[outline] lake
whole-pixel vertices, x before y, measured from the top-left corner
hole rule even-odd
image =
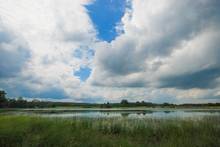
[[[27,115],[45,117],[69,118],[132,118],[138,119],[147,118],[154,118],[163,119],[178,118],[183,119],[188,118],[197,119],[201,118],[205,116],[220,116],[220,109],[160,109],[154,108],[156,109],[24,109],[13,111],[12,111],[1,113],[2,115],[6,114],[17,115]]]

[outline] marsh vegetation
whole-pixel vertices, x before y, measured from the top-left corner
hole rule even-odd
[[[187,120],[179,119],[143,119],[109,118],[74,118],[70,119],[52,118],[47,118],[32,116],[30,116],[0,115],[0,146],[9,147],[15,147],[19,146],[26,147],[52,147],[57,146],[61,147],[76,146],[91,146],[98,147],[96,146],[110,147],[114,146],[133,147],[145,147],[149,146],[150,147],[154,146],[161,147],[220,147],[220,117],[214,116],[204,117],[200,119],[185,119]]]

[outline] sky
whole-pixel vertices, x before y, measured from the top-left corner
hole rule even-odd
[[[57,0],[0,0],[0,88],[8,92],[8,97],[15,98],[21,96],[27,99],[34,99],[58,101],[100,103],[107,102],[119,102],[123,99],[130,101],[145,101],[157,103],[197,103],[220,102],[220,0],[186,0],[182,1],[176,0]]]

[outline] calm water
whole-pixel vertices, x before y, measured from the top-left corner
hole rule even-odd
[[[197,110],[193,109],[181,110],[177,109],[171,110],[155,110],[157,109],[151,110],[101,110],[85,110],[87,109],[81,110],[67,110],[63,109],[65,110],[58,110],[54,111],[48,110],[42,110],[44,111],[38,110],[39,111],[32,110],[18,111],[10,112],[10,114],[17,115],[26,115],[46,117],[74,118],[78,117],[83,118],[110,118],[114,117],[135,118],[165,118],[163,119],[170,118],[184,118],[182,119],[189,118],[200,118],[206,116],[219,116],[220,118],[220,110],[201,110],[203,109]]]

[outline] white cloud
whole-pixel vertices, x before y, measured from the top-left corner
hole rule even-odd
[[[8,77],[0,78],[0,86],[8,90],[14,95],[26,95],[32,97],[56,96],[66,98],[73,98],[74,101],[117,101],[123,98],[127,98],[132,101],[141,100],[146,100],[156,102],[177,102],[191,101],[196,102],[208,101],[207,97],[215,99],[219,97],[219,83],[220,69],[219,54],[220,56],[219,45],[220,34],[219,30],[220,20],[219,0],[213,0],[182,1],[172,0],[133,0],[129,1],[131,8],[127,8],[125,14],[117,27],[120,35],[116,38],[111,43],[100,41],[96,38],[96,31],[84,6],[93,2],[88,0],[6,0],[0,0],[0,50],[7,59],[1,58],[11,66],[2,70],[0,75],[7,75]],[[87,82],[81,82],[79,78],[74,76],[74,71],[78,70],[81,66],[87,66],[92,68],[92,73]],[[80,51],[80,57],[75,56],[77,51]],[[1,62],[0,66],[1,68],[7,63]],[[90,54],[95,50],[95,56]],[[185,78],[189,79],[189,84]]]
[[[94,85],[112,87],[143,87],[147,90],[153,88],[157,93],[161,93],[166,96],[175,98],[177,95],[170,93],[166,90],[161,89],[160,87],[171,89],[190,89],[201,89],[201,90],[218,87],[220,82],[216,82],[216,78],[220,77],[219,58],[220,53],[219,49],[220,31],[219,33],[220,18],[218,6],[220,2],[215,0],[181,1],[172,0],[168,1],[164,0],[145,0],[147,1],[131,0],[131,7],[125,14],[119,27],[124,33],[110,43],[101,43],[97,45],[94,69],[91,78],[88,80]],[[142,97],[149,97],[149,93]],[[152,97],[157,97],[155,93]],[[134,89],[134,93],[138,94]],[[195,96],[189,95],[191,98]],[[199,94],[197,98],[201,97]],[[186,92],[186,90],[181,90]]]
[[[0,0],[0,19],[2,23],[1,28],[5,32],[5,28],[14,34],[16,38],[21,38],[26,42],[28,47],[26,49],[30,54],[30,58],[25,63],[25,68],[15,77],[17,78],[7,77],[11,84],[23,85],[32,93],[33,91],[36,95],[54,88],[64,90],[67,96],[71,90],[80,85],[80,80],[76,77],[74,77],[73,72],[79,69],[80,66],[91,66],[91,61],[90,57],[86,59],[85,58],[81,59],[74,57],[74,51],[78,49],[84,50],[88,50],[89,46],[94,42],[96,33],[84,5],[89,4],[90,0],[80,0],[76,1],[68,0],[37,0],[39,1],[31,0],[6,0],[8,1]],[[21,63],[22,52],[18,52],[15,47],[12,51],[14,55],[11,61],[13,65],[17,65],[18,59]],[[9,42],[8,46],[13,46],[14,42]],[[1,51],[5,50],[7,48],[2,46]],[[18,83],[19,79],[23,79],[22,83]],[[24,67],[24,63],[20,66]],[[21,95],[25,91],[21,91]],[[2,81],[1,84],[6,83]]]

